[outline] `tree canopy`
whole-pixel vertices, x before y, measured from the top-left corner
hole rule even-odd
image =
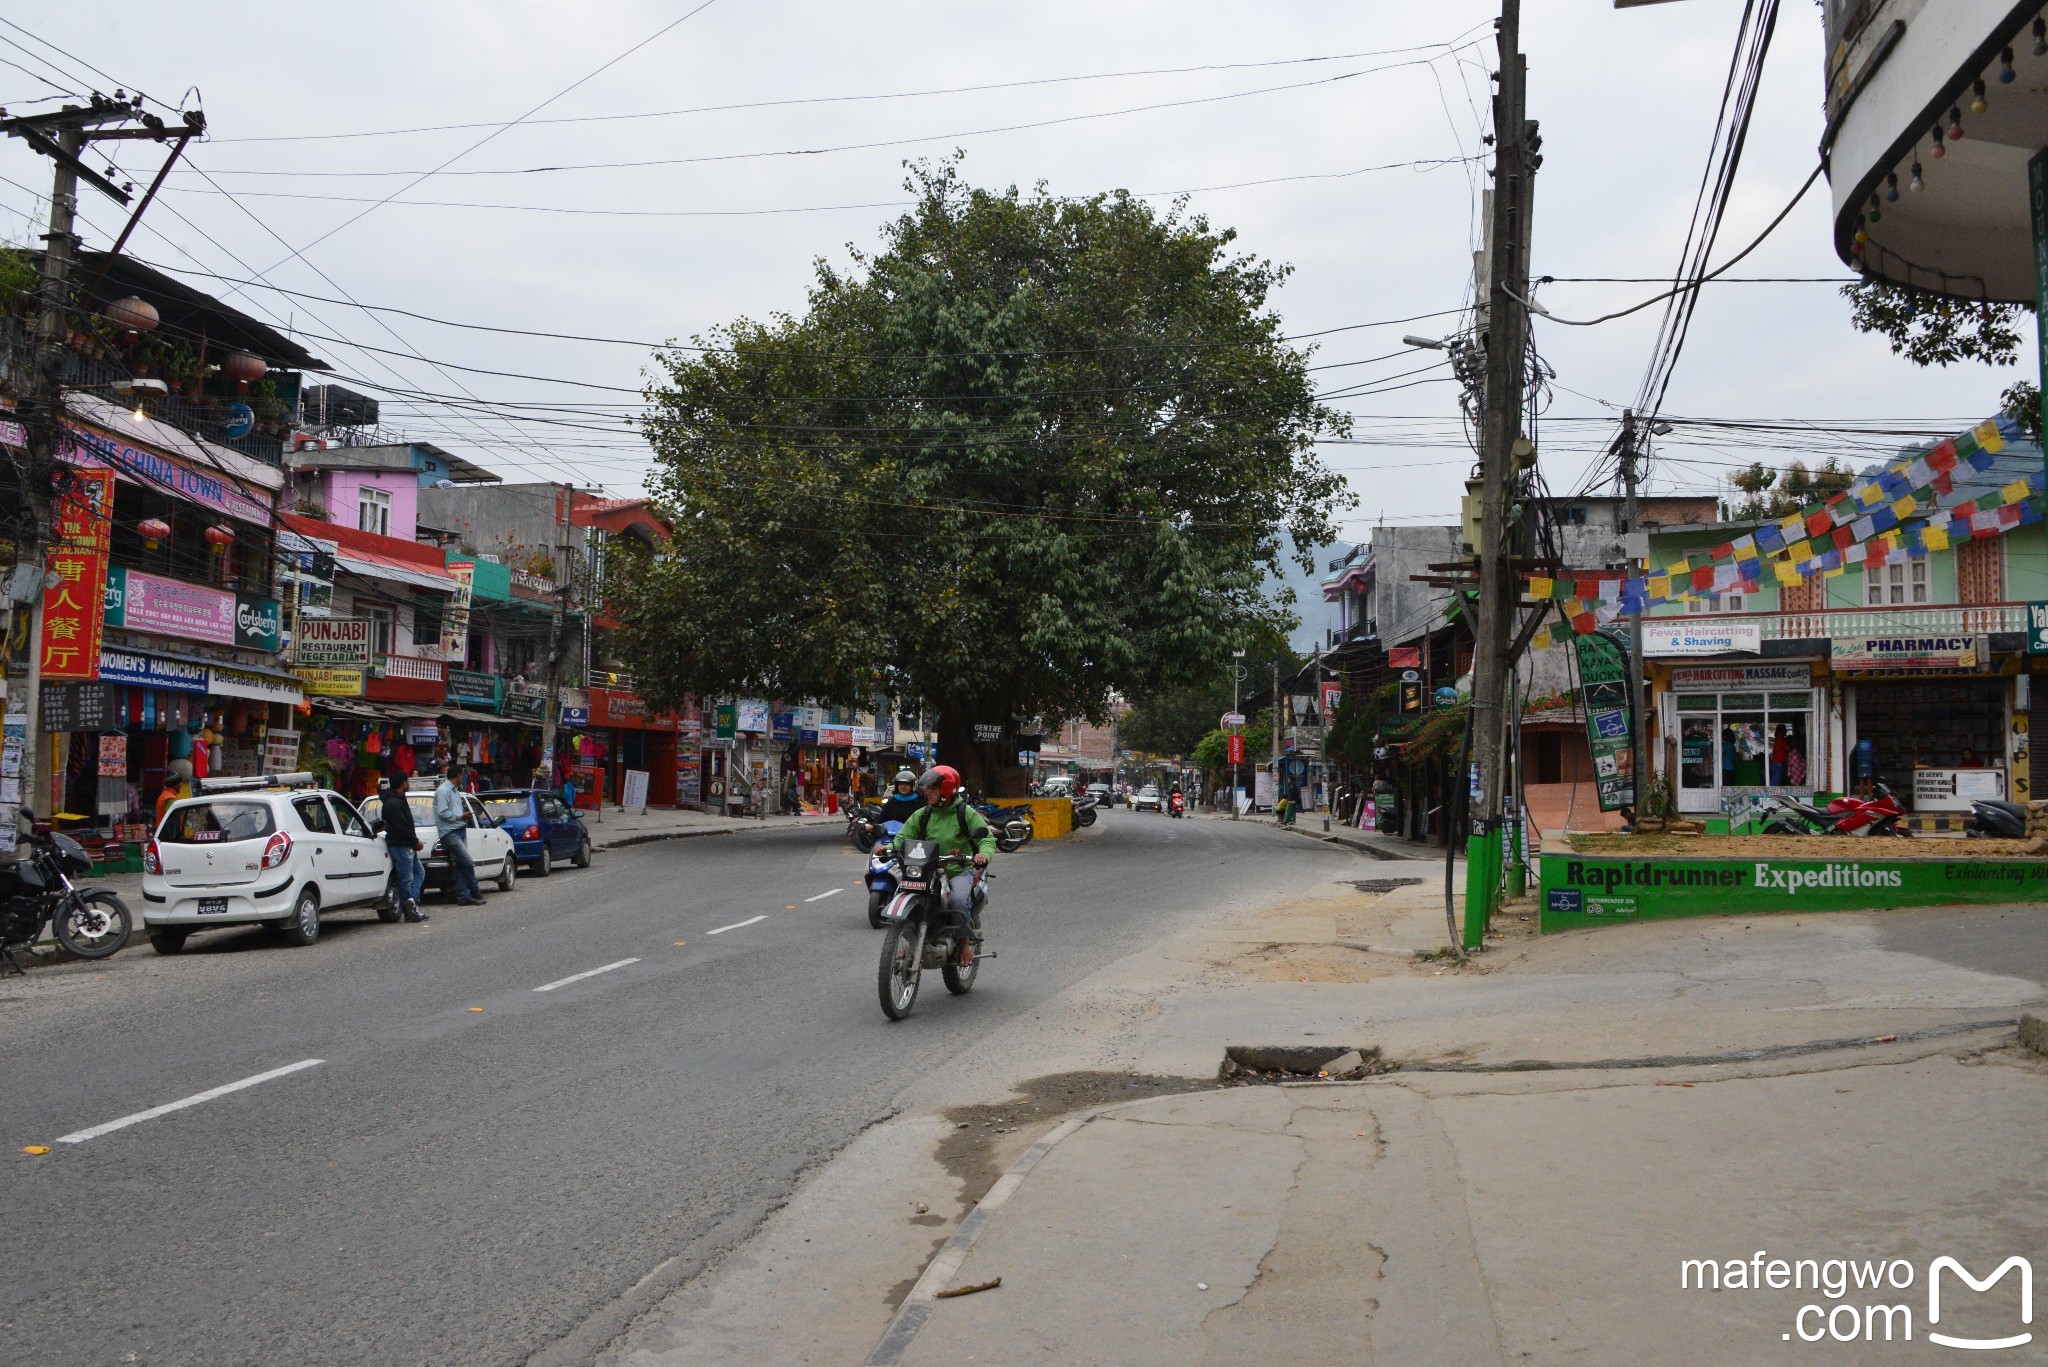
[[[1778,519],[1849,487],[1855,477],[1833,457],[1829,457],[1811,471],[1801,461],[1793,460],[1781,471],[1756,463],[1729,476],[1729,482],[1745,496],[1730,503],[1729,516],[1738,520]]]
[[[1289,345],[1267,303],[1287,268],[1232,251],[1234,233],[1120,192],[1076,200],[969,188],[949,163],[912,168],[914,203],[848,271],[818,262],[804,315],[730,322],[690,351],[664,351],[644,428],[657,461],[649,485],[675,532],[671,545],[623,586],[621,648],[654,701],[733,693],[855,704],[919,699],[939,715],[941,756],[979,776],[972,724],[1081,716],[1102,720],[1112,691],[1135,697],[1198,678],[1249,632],[1290,626],[1288,606],[1263,596],[1267,570],[1332,538],[1342,481],[1315,457],[1315,439],[1348,430],[1345,416],[1317,402],[1304,351]]]

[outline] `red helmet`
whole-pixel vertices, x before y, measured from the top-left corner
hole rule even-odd
[[[918,786],[921,791],[938,790],[927,799],[934,802],[945,802],[954,797],[961,789],[961,777],[957,770],[948,765],[936,765],[926,770],[919,780]]]

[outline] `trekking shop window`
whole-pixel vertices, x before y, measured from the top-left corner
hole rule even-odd
[[[1812,691],[1682,694],[1677,697],[1681,791],[1699,797],[1728,788],[1803,787],[1812,784]]]

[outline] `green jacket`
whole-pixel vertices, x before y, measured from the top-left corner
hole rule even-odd
[[[900,856],[908,841],[921,839],[936,841],[947,856],[979,853],[987,856],[995,851],[995,836],[992,828],[983,816],[964,801],[957,799],[943,808],[925,807],[911,815],[892,842],[892,853]]]

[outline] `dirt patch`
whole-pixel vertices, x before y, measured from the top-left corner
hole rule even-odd
[[[1355,983],[1382,977],[1403,964],[1399,959],[1380,959],[1358,944],[1285,942],[1246,946],[1235,954],[1215,961],[1250,980],[1260,982]]]
[[[1423,879],[1410,877],[1380,879],[1352,880],[1349,885],[1368,895],[1382,895],[1400,888],[1421,883]]]
[[[2025,856],[2026,841],[2014,839],[1969,840],[1774,836],[1723,836],[1576,834],[1567,837],[1572,851],[1583,854],[1624,856],[1647,855],[1700,858],[1797,858],[1881,857],[1886,859],[1919,858],[1951,860]]]
[[[937,1145],[935,1157],[961,1183],[959,1217],[963,1218],[1025,1149],[1042,1137],[1055,1123],[1076,1112],[1111,1103],[1215,1088],[1215,1080],[1099,1071],[1080,1071],[1039,1076],[1016,1086],[1017,1098],[996,1104],[955,1107],[945,1113],[954,1130]]]

